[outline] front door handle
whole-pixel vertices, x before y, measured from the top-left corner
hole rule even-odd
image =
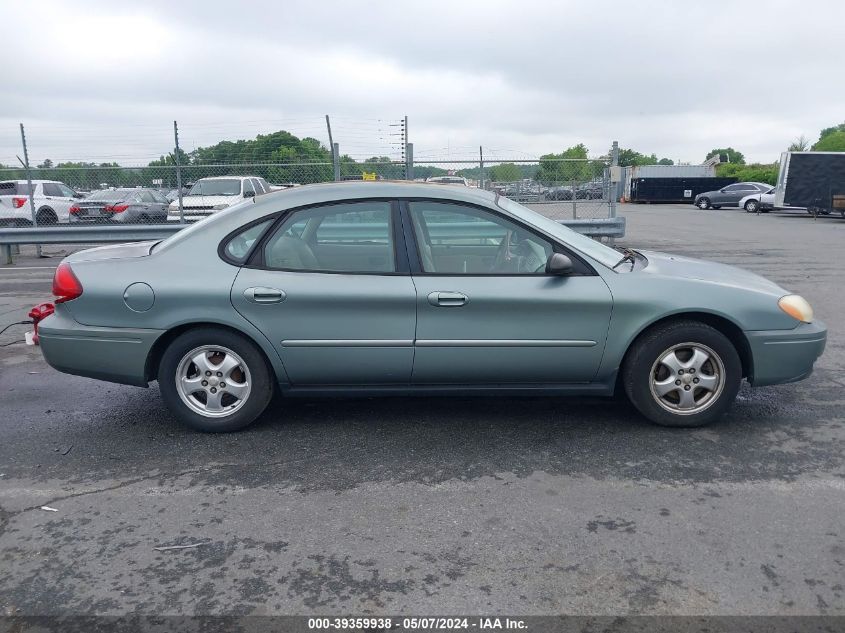
[[[431,305],[438,307],[459,307],[464,305],[468,302],[468,298],[464,293],[449,291],[436,291],[428,294],[428,300]]]
[[[270,303],[279,303],[285,300],[286,295],[282,290],[266,287],[251,287],[244,290],[243,294],[248,301],[255,303],[267,304]]]

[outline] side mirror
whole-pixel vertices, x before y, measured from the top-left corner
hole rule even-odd
[[[572,271],[573,265],[571,259],[567,256],[561,253],[552,253],[548,258],[545,269],[546,274],[557,275],[569,275]]]

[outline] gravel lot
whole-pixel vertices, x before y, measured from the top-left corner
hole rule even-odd
[[[595,399],[356,399],[277,402],[252,429],[233,435],[201,435],[178,426],[165,409],[157,392],[57,374],[42,361],[39,350],[16,344],[0,350],[0,614],[222,614],[440,614],[734,614],[845,615],[845,468],[842,461],[845,442],[845,335],[837,320],[845,311],[840,257],[845,243],[845,220],[798,215],[751,215],[734,210],[700,212],[690,207],[625,205],[619,211],[628,217],[626,245],[698,256],[748,268],[806,296],[830,328],[828,347],[807,382],[774,388],[744,389],[724,421],[699,431],[651,427],[624,402]],[[0,269],[0,326],[25,317],[24,309],[48,297],[55,259],[23,258],[14,269]],[[198,544],[195,548],[159,551],[156,546]],[[14,340],[11,330],[0,336],[0,343]]]

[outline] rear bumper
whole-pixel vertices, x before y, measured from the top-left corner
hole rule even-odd
[[[751,349],[753,360],[752,374],[748,381],[755,386],[773,385],[798,381],[807,377],[812,373],[814,361],[823,353],[826,343],[827,329],[824,323],[817,321],[808,324],[803,323],[792,330],[758,331],[747,331],[746,335]]]
[[[114,328],[82,325],[73,320],[61,306],[57,306],[57,311],[39,324],[39,340],[43,355],[48,364],[61,372],[119,383],[147,387],[146,366],[148,355],[155,341],[163,334],[162,330]]]

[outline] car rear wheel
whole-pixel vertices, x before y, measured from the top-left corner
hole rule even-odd
[[[246,337],[227,330],[215,328],[200,328],[182,334],[171,342],[162,356],[159,367],[158,380],[161,393],[166,405],[186,425],[203,432],[228,432],[242,429],[256,420],[269,404],[274,390],[272,373],[259,349]]]
[[[58,222],[58,218],[54,210],[50,208],[41,208],[36,215],[36,224],[39,226],[55,226]]]
[[[731,341],[719,331],[703,323],[685,320],[659,326],[646,333],[635,342],[623,365],[623,384],[630,400],[640,413],[656,424],[674,427],[698,427],[709,423],[720,417],[734,401],[740,385],[742,370],[740,358]]]
[[[754,200],[750,200],[745,203],[744,208],[747,213],[757,213],[760,207],[759,201]]]
[[[706,197],[702,197],[697,201],[696,205],[702,210],[706,210],[710,208],[711,202],[710,204],[710,199]]]

